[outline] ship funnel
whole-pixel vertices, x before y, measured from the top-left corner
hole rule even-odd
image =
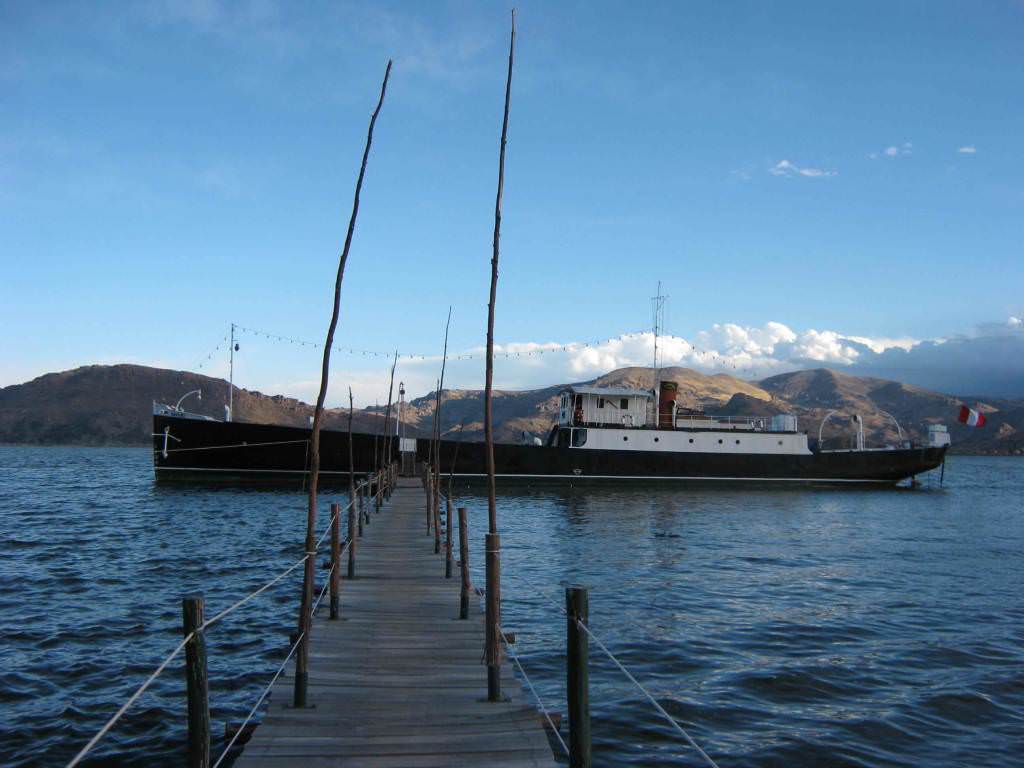
[[[659,414],[658,415],[658,428],[663,429],[670,429],[674,428],[674,416],[678,386],[677,382],[669,381],[661,381],[658,403]]]

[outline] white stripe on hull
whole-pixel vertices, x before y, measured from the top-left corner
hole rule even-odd
[[[772,482],[812,483],[864,483],[893,484],[900,481],[887,479],[765,477],[716,476],[616,475],[531,474],[520,474],[496,474],[497,478],[596,480],[654,480],[711,481]],[[308,474],[307,470],[265,469],[230,469],[191,467],[156,467],[156,472],[169,471],[214,472],[227,474],[246,473],[269,473]],[[465,478],[486,478],[485,473],[455,473],[454,477]],[[330,475],[349,475],[348,470],[334,471],[321,470],[319,474]],[[368,474],[373,470],[354,470],[354,474]]]

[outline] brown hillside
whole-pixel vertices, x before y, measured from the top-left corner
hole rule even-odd
[[[185,393],[194,389],[202,389],[202,401],[192,395],[183,405],[187,410],[222,419],[229,391],[227,381],[192,373],[124,364],[109,366],[87,366],[63,372],[47,374],[29,382],[0,389],[0,442],[15,443],[103,445],[148,444],[152,428],[152,401],[173,404]],[[306,424],[314,408],[298,400],[235,388],[234,398],[235,420],[300,426]],[[358,411],[354,422],[360,429],[375,430],[382,420],[374,414]],[[324,421],[327,428],[343,428],[347,423],[347,412],[329,411]]]
[[[950,427],[956,451],[1011,453],[1024,449],[1024,401],[995,400],[971,405],[986,411],[988,426],[974,430],[954,423],[960,399],[895,382],[820,369],[785,374],[750,383],[723,374],[710,376],[681,367],[661,369],[659,378],[679,383],[679,403],[714,414],[767,416],[778,413],[796,413],[803,428],[816,440],[820,423],[831,409],[839,412],[827,421],[823,436],[830,446],[849,444],[853,433],[850,417],[859,413],[864,419],[869,446],[896,442],[896,426],[886,412],[898,419],[906,437],[923,441],[929,423],[943,422]],[[171,404],[190,389],[202,388],[204,400],[188,399],[187,409],[222,419],[228,390],[226,381],[191,373],[132,365],[86,367],[42,376],[29,382],[0,389],[0,442],[18,443],[109,445],[114,444],[145,444],[150,440],[152,400]],[[557,399],[562,385],[533,390],[495,392],[494,411],[497,440],[517,443],[524,435],[544,438],[557,418]],[[235,420],[300,426],[307,424],[313,407],[295,399],[235,389]],[[483,392],[478,390],[445,390],[442,433],[453,437],[464,423],[463,437],[470,439],[482,438]],[[426,436],[430,432],[434,406],[434,393],[407,402],[403,416],[409,436]],[[651,368],[634,367],[617,370],[586,383],[650,388],[654,376]],[[385,407],[357,410],[354,421],[357,431],[375,431],[381,428]],[[329,410],[324,421],[327,428],[345,429],[347,411]]]

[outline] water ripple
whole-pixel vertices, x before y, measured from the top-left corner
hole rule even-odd
[[[1018,510],[1024,487],[1019,461],[953,457],[944,488],[910,492],[694,488],[504,488],[499,508],[503,547],[503,624],[518,634],[517,652],[548,707],[565,713],[564,618],[560,613],[565,583],[589,585],[592,629],[723,767],[1008,765],[1024,744],[1024,520]],[[68,761],[181,639],[181,595],[203,591],[210,616],[301,556],[305,506],[300,492],[154,487],[147,449],[0,448],[0,617],[0,763],[13,766],[58,765]],[[285,654],[301,578],[299,571],[208,633],[215,752],[223,745],[223,725],[240,721]],[[591,645],[591,693],[595,764],[603,766],[698,766],[702,762],[619,671]],[[90,765],[177,766],[184,755],[183,677],[177,660],[99,746]],[[487,512],[478,486],[458,490],[469,511],[475,582],[483,583],[481,547]]]

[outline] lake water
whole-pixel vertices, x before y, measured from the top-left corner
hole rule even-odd
[[[565,713],[563,584],[588,584],[592,629],[723,768],[727,766],[1002,766],[1024,762],[1024,461],[1007,458],[950,457],[943,489],[935,478],[918,490],[643,488],[518,489],[498,500],[503,547],[503,625],[518,634],[517,652],[549,708]],[[67,762],[180,640],[181,595],[202,590],[210,616],[301,556],[305,501],[298,489],[270,491],[165,488],[154,486],[148,449],[0,448],[0,764],[59,765]],[[295,618],[299,571],[208,633],[215,755],[220,752],[224,722],[240,722],[282,659]],[[595,759],[597,765],[701,765],[698,757],[592,643],[591,698]],[[181,662],[175,662],[100,744],[93,765],[181,765],[184,746],[184,685]],[[487,509],[477,489],[461,489],[459,501],[469,507],[477,584]]]

